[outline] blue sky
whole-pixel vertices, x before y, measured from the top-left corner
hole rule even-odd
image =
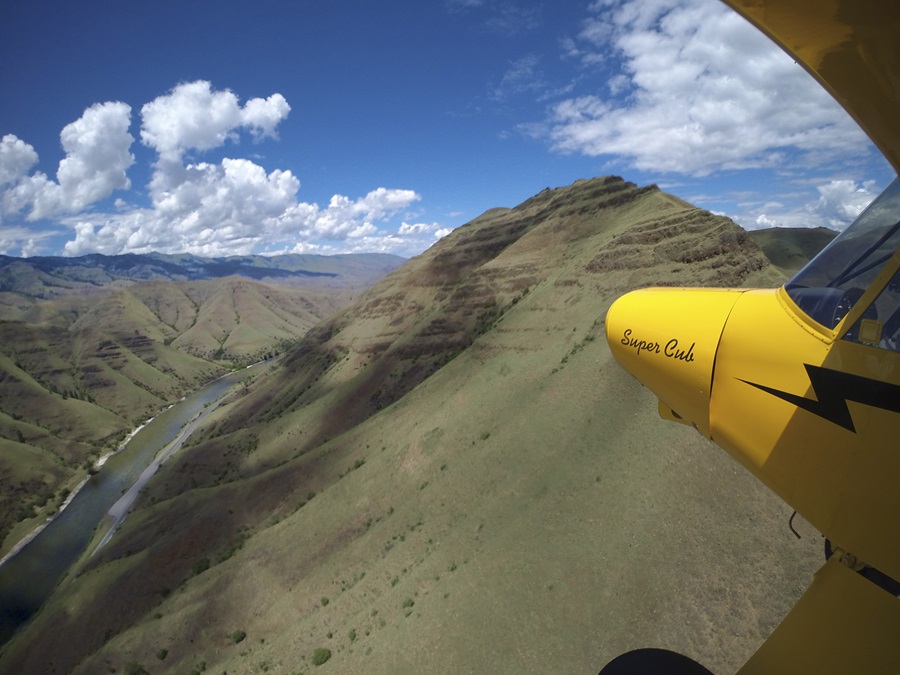
[[[299,2],[286,0],[158,2],[2,0],[0,91],[0,252],[9,255],[69,255],[158,251],[202,254],[388,252],[411,257],[490,207],[516,205],[546,187],[564,186],[579,178],[616,174],[641,185],[652,183],[701,207],[729,216],[744,227],[846,225],[895,174],[850,119],[795,63],[716,0],[613,0],[542,2],[511,0],[438,0]]]

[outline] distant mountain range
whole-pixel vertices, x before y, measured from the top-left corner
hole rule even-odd
[[[114,255],[93,254],[79,257],[41,257],[19,258],[0,255],[0,291],[19,293],[38,298],[48,298],[71,292],[117,284],[154,280],[193,281],[235,276],[271,283],[286,283],[294,285],[340,287],[366,286],[406,261],[401,257],[385,254],[351,254],[330,256],[314,255],[242,256],[207,258],[186,254],[173,255],[151,253]]]

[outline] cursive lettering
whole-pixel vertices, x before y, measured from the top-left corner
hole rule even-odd
[[[658,342],[641,339],[633,336],[633,330],[629,328],[624,331],[623,337],[620,342],[625,346],[636,350],[637,356],[642,352],[662,354],[666,357],[686,362],[694,362],[694,357],[693,350],[696,343],[693,343],[686,349],[681,346],[678,339],[672,338],[663,346]]]
[[[687,350],[679,349],[679,344],[677,339],[670,339],[667,343],[664,349],[665,356],[688,362],[693,362],[694,360],[693,350],[695,343],[692,343]]]
[[[639,356],[641,351],[647,351],[653,353],[660,353],[660,347],[659,343],[646,341],[631,337],[632,333],[632,329],[626,329],[622,340],[622,344],[637,350]]]

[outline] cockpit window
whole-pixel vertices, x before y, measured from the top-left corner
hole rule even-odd
[[[785,285],[785,289],[799,308],[818,323],[832,330],[850,310],[900,246],[900,180],[895,179],[887,189],[864,211],[851,226],[835,239]]]
[[[889,350],[900,351],[900,270],[898,270],[876,300],[865,311],[862,316],[847,333],[844,339]]]

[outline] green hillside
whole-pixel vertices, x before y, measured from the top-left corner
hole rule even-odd
[[[795,273],[811,258],[837,235],[836,231],[821,228],[774,228],[749,232],[755,243],[759,246],[774,265],[784,272],[787,276],[791,276]]]
[[[348,301],[353,290],[274,286],[235,276],[220,279],[184,282],[152,281],[121,288],[113,286],[88,293],[68,293],[47,301],[9,293],[23,301],[0,315],[0,555],[10,550],[19,540],[59,506],[101,455],[113,451],[130,430],[197,387],[226,371],[279,353],[300,339],[310,327]]]
[[[630,648],[655,645],[687,653],[717,672],[731,672],[751,654],[802,593],[821,559],[821,539],[803,522],[798,542],[786,526],[791,511],[716,447],[691,430],[658,419],[655,399],[615,364],[606,345],[603,322],[607,306],[623,291],[650,285],[772,286],[784,279],[743,229],[660,191],[606,177],[543,192],[514,209],[494,209],[443,239],[316,327],[240,399],[214,411],[189,448],[163,467],[120,532],[0,655],[1,672],[215,672],[245,673],[597,672],[609,659]]]

